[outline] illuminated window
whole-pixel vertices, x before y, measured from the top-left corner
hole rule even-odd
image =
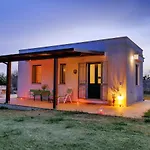
[[[102,71],[101,73],[102,68],[101,64],[98,64],[98,84],[101,84],[102,80],[101,82],[101,77]]]
[[[32,68],[32,83],[41,83],[41,65],[33,65]]]
[[[65,84],[65,76],[66,68],[66,64],[60,64],[60,84]]]
[[[95,64],[91,64],[90,67],[90,84],[94,84],[95,82]]]
[[[135,84],[138,85],[139,85],[139,72],[140,74],[139,69],[139,65],[137,63],[135,66]]]

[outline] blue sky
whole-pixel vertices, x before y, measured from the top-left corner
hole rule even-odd
[[[150,0],[23,0],[25,1],[17,0],[0,0],[0,51],[1,55],[4,54],[16,53],[20,49],[24,48],[44,46],[74,42],[84,41],[104,38],[108,38],[120,36],[127,36],[130,38],[144,50],[145,61],[144,64],[144,73],[150,73],[150,62],[149,64],[150,56]],[[0,67],[0,72],[5,72],[6,68],[3,63]],[[13,66],[13,71],[17,66],[15,63]]]

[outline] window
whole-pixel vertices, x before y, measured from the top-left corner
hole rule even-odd
[[[95,84],[95,64],[90,64],[90,84]]]
[[[139,72],[140,74],[139,69],[139,65],[137,63],[135,66],[135,84],[138,85],[139,85]]]
[[[60,84],[65,84],[65,76],[66,68],[66,64],[60,64]]]
[[[32,83],[41,83],[41,65],[33,65],[32,68]]]
[[[102,64],[98,64],[98,84],[101,84],[102,82]]]

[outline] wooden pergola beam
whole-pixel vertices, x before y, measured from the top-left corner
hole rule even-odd
[[[11,62],[8,62],[7,65],[7,78],[6,91],[6,99],[5,103],[9,103],[10,101],[11,87]]]
[[[95,53],[93,52],[94,53],[82,52],[78,51],[74,51],[74,49],[70,49],[70,51],[64,50],[58,51],[57,49],[56,51],[42,52],[30,53],[18,54],[4,55],[0,56],[0,63],[4,63],[7,64],[6,62],[24,61],[35,60],[49,59],[58,58],[74,57],[80,57],[78,56],[83,57],[83,56],[102,55],[100,56],[104,55],[104,52]]]
[[[2,62],[7,65],[9,63],[6,62]]]

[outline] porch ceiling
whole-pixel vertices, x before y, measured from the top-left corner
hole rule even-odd
[[[40,52],[24,53],[18,54],[2,55],[0,57],[0,63],[16,61],[33,60],[45,59],[56,58],[74,57],[81,56],[98,55],[104,55],[104,52],[84,50],[80,50],[72,48],[68,48],[70,49],[64,49],[45,51]]]

